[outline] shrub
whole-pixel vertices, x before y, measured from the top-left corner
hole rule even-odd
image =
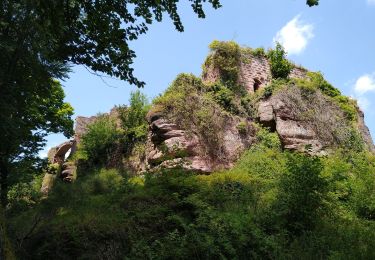
[[[222,156],[221,153],[222,132],[223,132],[222,126],[227,115],[223,109],[215,102],[213,97],[215,94],[211,92],[207,93],[207,86],[204,86],[201,80],[192,75],[186,74],[180,74],[164,94],[154,100],[154,104],[161,107],[168,119],[179,126],[182,129],[186,130],[187,134],[196,134],[205,145],[206,151],[207,155],[214,156]],[[229,97],[224,94],[216,96],[222,101],[226,101]],[[222,93],[228,93],[225,89],[220,87],[223,90]]]
[[[288,85],[289,81],[285,79],[280,79],[274,79],[264,88],[263,92],[259,93],[261,94],[261,98],[267,98],[273,95],[276,91],[277,90],[284,86]]]
[[[240,52],[240,48],[238,44],[232,41],[227,42],[223,42],[215,40],[209,45],[210,49],[213,53],[208,57],[204,65],[206,67],[212,66],[215,68],[219,69],[222,81],[227,85],[235,85],[238,83],[239,71],[239,66],[241,53]]]
[[[146,119],[146,115],[150,108],[147,97],[138,90],[138,91],[131,93],[130,99],[130,103],[129,107],[119,107],[119,117],[121,121],[121,125],[124,132],[125,138],[125,142],[127,147],[132,148],[134,144],[140,141],[145,141],[148,131],[148,123]]]
[[[247,133],[247,128],[248,130],[247,123],[245,122],[240,122],[236,127],[238,131],[241,135],[246,135]]]
[[[275,50],[270,49],[267,55],[269,59],[271,72],[273,78],[276,79],[280,78],[287,79],[293,67],[291,63],[285,58],[286,53],[284,49],[280,43],[276,43],[276,47]]]
[[[289,231],[295,234],[300,234],[304,232],[313,230],[319,220],[327,194],[327,181],[320,175],[323,169],[323,165],[318,157],[313,157],[301,154],[289,154],[287,162],[287,173],[281,177],[279,198],[276,207],[284,224]]]
[[[105,193],[114,192],[119,189],[120,189],[123,184],[124,178],[120,175],[118,171],[114,169],[100,169],[98,173],[94,174],[85,185],[87,185],[86,187],[86,191],[88,191],[94,194],[101,194]]]
[[[354,123],[357,119],[358,112],[357,111],[357,106],[356,101],[345,96],[341,95],[333,97],[335,98],[332,99],[337,103],[344,113],[346,118],[351,121],[354,121]]]
[[[252,50],[252,54],[256,57],[266,57],[265,49],[262,47],[260,47]]]
[[[330,97],[332,101],[336,103],[341,109],[344,113],[345,117],[350,121],[357,121],[357,105],[355,101],[347,97],[342,95],[340,91],[324,79],[323,75],[319,72],[308,72],[307,75],[309,78],[308,80],[304,79],[296,79],[292,80],[302,89],[304,95],[314,93],[318,89],[326,96]]]
[[[92,163],[97,164],[105,164],[111,155],[111,154],[117,146],[121,136],[121,132],[117,128],[116,121],[112,118],[107,115],[100,115],[93,123],[88,126],[88,130],[82,137],[82,148],[86,151],[88,158]]]
[[[230,89],[219,83],[214,83],[208,87],[208,91],[211,93],[213,100],[214,100],[227,111],[236,113],[238,110],[236,107],[235,100],[235,96],[233,92]]]
[[[281,148],[281,142],[279,137],[277,133],[275,132],[270,132],[270,129],[257,125],[255,125],[256,129],[257,127],[256,138],[259,144],[268,148],[272,148],[279,149]]]
[[[338,89],[334,87],[324,79],[323,75],[319,72],[308,72],[307,75],[309,77],[311,84],[311,85],[321,90],[323,94],[324,94],[331,97],[335,97],[341,95],[341,93]]]

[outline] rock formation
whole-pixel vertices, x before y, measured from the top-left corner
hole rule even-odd
[[[71,163],[66,161],[66,156],[69,151],[69,156],[75,153],[76,147],[76,140],[72,139],[74,140],[67,141],[63,143],[56,147],[51,148],[48,153],[48,160],[50,165],[44,177],[42,184],[41,191],[43,194],[47,194],[51,189],[56,178],[59,177],[63,180],[67,182],[72,182],[75,178],[76,166]]]
[[[148,120],[150,124],[150,134],[148,139],[147,160],[150,169],[156,166],[162,167],[164,166],[169,167],[174,165],[178,165],[186,169],[204,173],[208,173],[219,169],[231,167],[245,149],[249,147],[254,141],[254,137],[255,131],[250,123],[246,124],[246,130],[243,132],[236,127],[241,122],[239,118],[228,117],[223,127],[222,142],[220,156],[213,157],[208,155],[204,146],[204,140],[196,134],[189,133],[188,129],[181,129],[175,124],[170,122],[160,114],[154,114],[151,112],[148,116]]]
[[[375,152],[375,148],[369,131],[364,122],[364,113],[357,108],[357,119],[353,122],[347,119],[347,115],[333,98],[325,95],[320,91],[304,90],[295,83],[276,91],[271,95],[259,97],[253,108],[253,114],[227,112],[223,107],[218,104],[212,105],[210,115],[220,114],[220,120],[211,122],[216,125],[214,138],[207,135],[211,130],[209,125],[206,129],[197,129],[197,123],[193,119],[184,118],[184,125],[171,115],[173,108],[164,109],[152,108],[147,117],[149,125],[149,132],[143,155],[136,155],[141,158],[134,160],[134,156],[128,160],[128,165],[133,171],[140,172],[157,170],[162,167],[180,167],[202,173],[207,173],[225,168],[230,168],[239,157],[243,151],[250,147],[256,140],[256,128],[254,123],[259,123],[278,135],[284,149],[303,151],[312,154],[326,154],[330,149],[344,145],[353,128],[358,133],[369,151]],[[269,62],[265,55],[257,55],[247,52],[242,54],[238,67],[238,85],[243,86],[247,93],[254,96],[271,83],[272,79]],[[66,152],[71,149],[73,153],[82,136],[87,130],[87,126],[96,120],[96,117],[84,117],[78,116],[76,120],[74,140],[64,143],[50,151],[50,162],[59,164],[62,168],[58,176],[69,182],[74,179],[75,164],[64,162]],[[188,114],[178,114],[174,117],[189,117],[189,113],[194,114],[207,104],[203,97],[210,90],[198,90],[215,84],[221,80],[220,68],[211,65],[206,66],[200,87],[190,86],[191,88],[179,102],[191,102],[191,107],[186,109]],[[290,78],[309,80],[307,70],[294,66],[289,76]],[[108,114],[116,118],[118,114],[115,108]],[[234,94],[238,104],[244,101]],[[49,188],[46,186],[41,189],[47,192]],[[46,179],[51,179],[51,175],[46,174]],[[215,143],[211,148],[211,142]]]

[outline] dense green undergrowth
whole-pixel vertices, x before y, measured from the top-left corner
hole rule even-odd
[[[76,182],[70,185],[59,182],[48,197],[21,211],[8,211],[9,228],[18,256],[22,259],[179,259],[208,259],[217,258],[241,259],[246,258],[281,259],[350,259],[354,258],[369,259],[374,258],[375,234],[375,157],[367,153],[348,153],[339,150],[330,156],[321,158],[286,152],[282,151],[276,134],[263,130],[258,133],[258,144],[245,152],[232,170],[214,173],[210,175],[199,175],[179,169],[165,170],[139,177],[131,177],[117,170],[91,167],[80,173]]]

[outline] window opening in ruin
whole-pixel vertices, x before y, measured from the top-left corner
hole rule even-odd
[[[259,89],[261,85],[261,83],[258,79],[254,79],[254,85],[253,86],[254,92],[257,92]]]
[[[72,150],[71,147],[65,154],[64,159],[67,160],[67,159],[70,155]]]

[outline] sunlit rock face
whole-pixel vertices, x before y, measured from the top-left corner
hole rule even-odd
[[[238,123],[242,121],[239,118],[229,117],[226,122],[222,127],[223,133],[220,147],[221,151],[219,156],[210,156],[207,152],[204,141],[190,129],[180,129],[177,125],[172,123],[161,114],[153,114],[152,112],[148,114],[148,119],[150,126],[150,131],[147,148],[147,161],[149,165],[149,169],[164,167],[170,168],[178,166],[188,170],[204,173],[209,173],[215,170],[230,168],[244,150],[249,147],[254,141],[255,131],[249,122],[245,133],[241,133],[237,128]]]

